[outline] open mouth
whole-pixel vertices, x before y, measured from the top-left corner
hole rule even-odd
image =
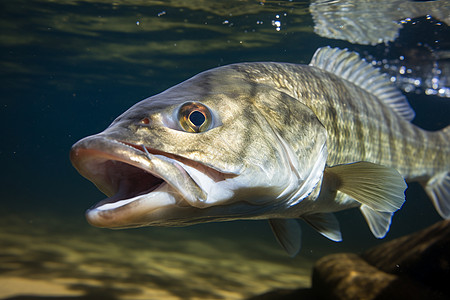
[[[111,182],[111,186],[109,189],[114,191],[109,197],[99,202],[90,209],[97,208],[103,210],[116,208],[131,202],[139,196],[148,194],[167,184],[164,180],[144,170],[124,162],[112,160],[108,160],[103,163],[102,167],[107,178],[103,179]]]
[[[70,155],[72,163],[79,173],[95,184],[108,197],[96,204],[87,211],[87,219],[91,224],[101,227],[130,227],[141,222],[145,215],[154,213],[158,209],[170,207],[184,207],[203,208],[211,205],[207,201],[207,189],[217,182],[231,178],[237,175],[223,173],[199,162],[144,146],[115,140],[96,135],[82,139],[73,146]]]
[[[84,139],[75,144],[72,148],[70,155],[72,163],[79,173],[95,184],[108,197],[90,208],[90,210],[110,210],[117,209],[138,200],[142,196],[163,189],[167,190],[168,181],[163,178],[168,176],[175,177],[181,175],[186,180],[191,180],[189,176],[182,168],[178,167],[167,168],[167,165],[173,165],[177,163],[173,160],[169,162],[165,160],[155,167],[155,161],[161,160],[161,152],[154,151],[141,145],[136,145],[122,142],[101,137],[92,136]],[[158,172],[158,166],[162,164],[170,171],[175,171],[176,174],[162,174]],[[172,194],[178,193],[176,189],[172,189]]]

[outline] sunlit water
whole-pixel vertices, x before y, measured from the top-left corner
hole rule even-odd
[[[2,136],[0,151],[1,174],[0,245],[0,298],[23,295],[42,296],[68,296],[95,295],[113,299],[241,299],[278,288],[300,288],[309,286],[312,266],[315,260],[328,253],[349,251],[359,252],[381,242],[373,237],[358,210],[345,211],[338,214],[344,239],[342,243],[331,242],[303,224],[302,250],[296,258],[289,258],[277,244],[266,222],[258,221],[207,224],[183,228],[147,228],[115,231],[90,227],[84,220],[84,210],[104,197],[92,184],[80,176],[70,165],[68,154],[71,145],[82,137],[101,131],[117,116],[137,101],[159,92],[204,70],[230,63],[249,61],[280,61],[307,64],[316,48],[326,45],[344,47],[368,53],[379,53],[369,46],[354,46],[347,42],[321,38],[314,34],[312,20],[308,10],[309,2],[284,1],[26,1],[4,1],[0,4],[1,90],[0,125]],[[420,186],[411,184],[404,207],[396,214],[387,240],[418,230],[440,220]],[[421,93],[409,93],[408,97],[416,110],[418,124],[427,128],[436,129],[448,125],[449,100],[444,97],[428,97]]]

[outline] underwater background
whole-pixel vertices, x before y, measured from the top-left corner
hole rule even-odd
[[[318,46],[348,48],[376,61],[381,68],[407,76],[400,55],[423,67],[410,71],[412,85],[402,88],[416,112],[415,124],[432,131],[450,125],[450,99],[443,93],[427,92],[423,86],[428,70],[438,61],[444,66],[449,66],[450,32],[447,25],[427,16],[405,21],[396,42],[365,46],[317,36],[308,1],[224,1],[188,0],[184,1],[28,0],[2,0],[0,4],[0,96],[1,164],[0,213],[0,299],[64,299],[233,299],[243,299],[275,289],[310,287],[312,266],[317,259],[329,253],[344,252],[361,252],[369,247],[424,228],[441,219],[420,185],[411,183],[406,193],[407,201],[394,216],[390,231],[385,239],[379,240],[373,237],[358,209],[337,213],[344,239],[340,244],[330,241],[303,224],[302,248],[298,256],[290,259],[276,242],[267,223],[262,221],[245,221],[207,224],[181,228],[150,228],[111,230],[91,227],[84,219],[85,210],[105,197],[95,186],[78,174],[69,161],[70,146],[81,138],[102,131],[119,115],[138,101],[160,92],[204,70],[236,62],[273,61],[307,64]],[[450,87],[443,67],[440,76],[440,90]],[[438,59],[433,53],[441,53]]]

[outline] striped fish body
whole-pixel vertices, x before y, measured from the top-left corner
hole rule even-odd
[[[250,82],[267,85],[300,101],[313,111],[327,131],[328,166],[351,163],[357,161],[366,161],[394,168],[401,173],[404,178],[410,181],[419,181],[425,188],[439,214],[446,219],[450,218],[450,126],[440,131],[426,131],[409,122],[416,116],[404,96],[392,85],[386,75],[380,73],[354,53],[328,47],[319,49],[308,66],[291,64],[267,63],[241,64],[236,66],[239,72],[243,72]],[[349,198],[339,193],[336,200]],[[278,105],[276,101],[272,105]]]
[[[328,133],[327,142],[328,154],[327,165],[331,166],[359,161],[367,161],[395,168],[406,178],[412,180],[417,179],[426,180],[436,174],[450,169],[450,141],[449,130],[433,132],[426,131],[414,125],[407,119],[411,116],[404,117],[381,99],[365,89],[363,81],[361,86],[330,72],[317,67],[291,64],[265,63],[236,64],[235,68],[251,81],[259,84],[263,83],[291,96],[297,99],[312,109]],[[398,91],[394,91],[393,98],[402,98]],[[272,105],[276,106],[278,101],[274,101]]]
[[[157,95],[144,99],[119,116],[104,132],[82,139],[71,148],[71,159],[74,167],[109,197],[87,210],[87,220],[98,227],[120,228],[146,226],[182,226],[208,222],[244,219],[268,219],[279,242],[291,256],[300,250],[300,229],[296,218],[301,218],[323,235],[335,241],[341,241],[339,225],[332,212],[359,206],[373,234],[380,239],[388,232],[393,214],[404,202],[405,179],[421,181],[441,216],[450,219],[450,127],[438,132],[428,132],[410,123],[415,115],[405,98],[388,79],[354,53],[339,49],[321,48],[314,55],[310,65],[298,65],[282,63],[243,63],[225,66],[203,72]]]

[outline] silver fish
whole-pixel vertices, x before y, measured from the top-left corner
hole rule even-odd
[[[450,25],[450,0],[425,1],[394,0],[312,0],[309,8],[314,21],[314,31],[319,35],[328,38],[345,40],[355,44],[375,45],[381,43],[395,40],[402,25],[401,21],[407,19],[430,15],[449,25]]]
[[[393,214],[404,202],[405,179],[422,181],[440,215],[450,219],[450,126],[439,132],[427,132],[411,124],[414,113],[404,97],[388,79],[355,53],[326,47],[317,50],[309,65],[264,62],[234,64],[203,72],[159,94],[143,100],[118,117],[105,131],[82,139],[73,146],[70,155],[73,166],[109,197],[87,210],[87,220],[94,226],[113,228],[148,226],[182,226],[206,222],[245,219],[268,219],[279,242],[292,257],[299,251],[301,231],[297,219],[301,218],[323,235],[335,241],[342,240],[338,222],[333,212],[356,207],[360,208],[374,235],[381,239],[388,232]]]

